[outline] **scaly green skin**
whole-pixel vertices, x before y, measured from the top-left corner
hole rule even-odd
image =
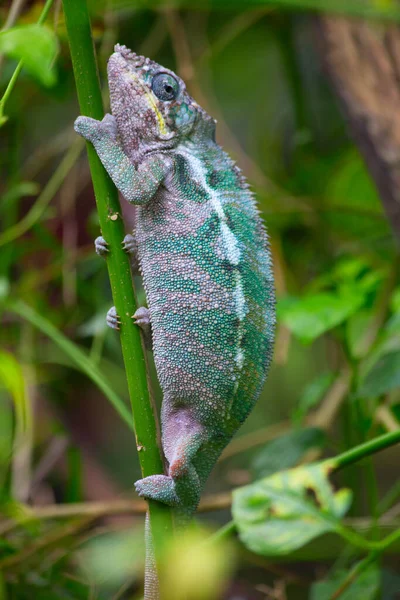
[[[100,122],[80,116],[75,123],[76,131],[92,142],[107,171],[126,199],[138,206],[135,242],[148,303],[155,363],[163,392],[162,417],[163,447],[169,466],[167,475],[155,475],[136,482],[138,494],[173,505],[183,515],[190,516],[196,509],[204,483],[219,455],[251,410],[260,393],[272,355],[275,318],[273,278],[266,234],[250,191],[240,171],[215,141],[215,122],[186,92],[184,83],[172,72],[117,45],[108,67],[112,113]],[[109,320],[117,326],[117,318],[112,314]],[[160,73],[167,77],[160,82]]]

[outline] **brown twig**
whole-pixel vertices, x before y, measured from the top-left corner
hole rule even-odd
[[[379,191],[389,221],[396,236],[400,237],[400,122],[398,107],[400,103],[399,67],[400,63],[400,34],[398,29],[390,25],[386,30],[359,20],[332,16],[322,16],[317,19],[319,50],[335,90],[338,96],[351,133],[363,157]]]
[[[62,519],[74,517],[89,517],[94,520],[107,516],[132,515],[141,515],[145,514],[147,505],[144,500],[128,499],[122,499],[103,502],[91,502],[60,504],[55,504],[47,506],[26,507],[26,515],[19,515],[18,520],[13,519],[0,523],[0,535],[8,534],[17,527],[26,525],[30,522],[41,520]],[[231,492],[207,496],[201,502],[198,510],[203,513],[228,508],[231,504]]]
[[[92,516],[86,516],[75,521],[65,524],[49,532],[48,534],[41,537],[33,543],[26,546],[19,552],[0,560],[0,570],[10,569],[14,568],[22,562],[28,559],[48,546],[55,544],[66,537],[72,536],[82,529],[88,526],[93,520]]]

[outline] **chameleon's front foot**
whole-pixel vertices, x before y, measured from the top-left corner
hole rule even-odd
[[[75,120],[74,129],[77,133],[87,140],[92,142],[96,139],[106,138],[115,139],[117,134],[117,128],[115,119],[111,114],[106,114],[101,122],[100,121],[84,116],[80,116]]]
[[[113,329],[115,330],[119,330],[121,322],[116,310],[115,306],[112,306],[107,313],[106,321],[108,326]]]
[[[95,239],[94,245],[95,243],[95,250],[98,255],[102,257],[104,257],[108,255],[109,249],[108,244],[105,239],[101,236],[100,236]]]

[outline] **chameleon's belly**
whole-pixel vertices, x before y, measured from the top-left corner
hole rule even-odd
[[[223,240],[224,231],[212,210],[204,209],[201,223],[198,213],[191,229],[185,222],[184,234],[167,231],[166,223],[172,224],[166,211],[162,223],[150,218],[142,212],[139,218],[137,232],[139,257],[152,323],[154,357],[159,380],[165,396],[180,405],[191,405],[203,422],[210,422],[217,417],[219,422],[223,414],[227,421],[243,422],[255,401],[263,383],[271,352],[273,329],[271,295],[273,291],[269,273],[265,240],[257,239],[253,222],[251,239],[240,241],[240,260],[227,251]]]

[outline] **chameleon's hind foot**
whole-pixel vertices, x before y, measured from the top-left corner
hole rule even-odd
[[[121,322],[116,310],[115,306],[112,306],[107,313],[106,321],[108,326],[113,329],[115,330],[119,330]]]
[[[95,239],[94,245],[95,243],[95,250],[98,255],[102,257],[104,257],[108,255],[109,249],[108,244],[105,239],[101,236],[100,236]]]
[[[139,265],[137,255],[137,242],[135,236],[132,234],[127,234],[124,238],[122,244],[123,250],[128,253],[131,261],[131,266],[133,274],[139,274]]]
[[[171,506],[177,506],[179,503],[179,499],[176,492],[174,480],[170,477],[165,475],[152,475],[135,482],[135,489],[139,496],[158,501]]]
[[[150,312],[148,308],[144,307],[139,307],[136,311],[132,318],[134,319],[135,324],[139,326],[142,329],[144,337],[145,345],[147,349],[152,350],[152,334],[151,327]]]
[[[122,244],[124,251],[128,253],[128,254],[132,254],[136,253],[137,247],[137,245],[135,237],[131,234],[127,234],[124,238]]]
[[[136,321],[134,322],[143,329],[147,329],[149,328],[151,324],[150,317],[150,312],[148,308],[144,307],[141,307],[137,309],[132,318]]]

